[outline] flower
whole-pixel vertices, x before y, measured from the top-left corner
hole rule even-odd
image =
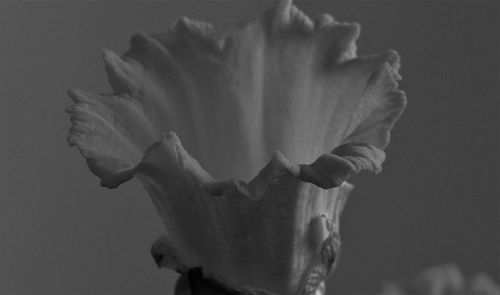
[[[289,294],[311,294],[324,289],[323,282],[334,266],[340,247],[338,232],[339,217],[352,186],[345,181],[350,173],[365,170],[379,172],[385,157],[383,150],[389,143],[390,131],[406,106],[405,94],[397,88],[399,57],[395,51],[367,57],[356,57],[356,42],[360,29],[358,24],[339,23],[326,14],[312,21],[288,1],[282,1],[256,19],[243,23],[220,38],[216,37],[209,24],[183,18],[166,31],[158,34],[137,34],[132,37],[130,50],[120,57],[111,51],[104,51],[104,59],[113,94],[96,94],[75,90],[68,92],[75,104],[68,109],[72,123],[68,138],[69,143],[77,146],[92,172],[100,178],[102,186],[113,188],[134,177],[140,179],[155,204],[164,223],[167,234],[153,245],[152,253],[159,265],[173,269],[187,276],[201,269],[201,277],[238,290],[264,289],[266,293]]]
[[[500,287],[487,275],[483,273],[476,275],[469,279],[465,277],[456,265],[450,264],[437,266],[424,270],[412,280],[400,286],[394,283],[387,283],[381,294],[386,295],[496,295],[500,294]]]

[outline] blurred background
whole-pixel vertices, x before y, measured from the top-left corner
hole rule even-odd
[[[135,31],[158,32],[182,15],[210,22],[223,31],[241,20],[252,18],[271,6],[271,1],[246,2],[82,1],[19,2],[0,0],[0,294],[171,294],[176,274],[170,271],[157,269],[148,252],[152,242],[162,234],[162,224],[146,193],[135,180],[115,190],[101,189],[97,178],[90,173],[76,148],[68,147],[65,139],[70,123],[63,109],[71,103],[65,90],[76,87],[96,92],[110,92],[100,55],[101,49],[108,48],[120,53],[127,51],[129,36]],[[351,179],[356,186],[341,220],[343,250],[338,268],[328,282],[328,294],[376,294],[385,280],[409,278],[430,265],[454,262],[467,274],[486,271],[498,281],[500,272],[500,2],[427,1],[423,2],[369,1],[297,1],[296,5],[312,18],[326,11],[338,20],[359,22],[363,29],[358,43],[359,55],[396,49],[402,57],[402,81],[399,87],[406,91],[409,101],[408,108],[394,130],[383,173],[379,175],[361,175]]]

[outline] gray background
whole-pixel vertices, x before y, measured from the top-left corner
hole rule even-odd
[[[70,123],[64,109],[70,102],[64,90],[75,87],[98,92],[109,92],[100,56],[100,49],[109,48],[121,53],[128,49],[128,37],[135,31],[156,32],[170,24],[177,16],[185,15],[212,22],[219,28],[226,28],[238,20],[251,18],[270,6],[271,2],[143,3],[131,2],[0,2],[0,294],[169,294],[176,276],[173,272],[157,269],[149,255],[149,246],[162,232],[161,222],[147,196],[137,182],[130,182],[115,190],[101,189],[75,148],[67,147],[65,139]],[[329,2],[297,3],[310,17],[326,11],[341,21],[358,21],[362,26],[359,53],[378,53],[390,48],[398,49],[403,60],[401,88],[407,92],[409,103],[406,113],[395,128],[383,175],[360,175],[353,180],[357,186],[342,217],[343,253],[337,271],[329,282],[329,294],[365,294],[377,292],[384,279],[410,277],[423,268],[440,263],[455,262],[467,273],[486,271],[498,279],[500,275],[499,138],[500,119],[499,74],[500,6],[492,2]]]

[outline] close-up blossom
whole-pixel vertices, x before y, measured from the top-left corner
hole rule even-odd
[[[92,172],[100,178],[102,187],[114,188],[134,177],[141,181],[156,207],[165,225],[165,236],[157,240],[151,251],[158,265],[172,269],[189,278],[198,272],[204,283],[212,281],[237,292],[263,292],[267,294],[324,294],[324,281],[335,265],[340,251],[339,217],[352,187],[346,180],[352,172],[369,171],[380,173],[391,130],[405,108],[406,96],[398,87],[400,58],[393,50],[377,55],[357,57],[356,43],[361,27],[355,23],[341,23],[326,13],[312,20],[288,1],[282,1],[255,19],[241,23],[221,36],[215,34],[210,24],[182,17],[162,33],[151,34],[139,33],[132,37],[129,50],[120,56],[106,49],[103,55],[113,94],[96,94],[72,89],[69,93],[75,104],[68,108],[72,124],[68,138],[69,144],[77,146]],[[191,278],[191,292],[196,292]]]
[[[500,1],[409,1],[235,0],[0,1],[0,295],[139,295],[500,295],[500,158],[500,66]]]

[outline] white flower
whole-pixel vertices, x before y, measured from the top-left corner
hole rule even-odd
[[[182,18],[174,26],[159,34],[137,34],[132,37],[130,50],[121,57],[108,50],[103,53],[113,93],[98,95],[77,90],[69,91],[75,103],[70,109],[72,124],[68,141],[79,148],[93,173],[100,177],[102,185],[112,188],[134,177],[139,178],[152,198],[165,224],[166,236],[158,240],[152,250],[159,264],[188,275],[201,267],[203,276],[240,290],[260,289],[280,294],[314,294],[332,268],[339,250],[338,218],[352,186],[345,181],[351,172],[366,170],[379,172],[385,157],[383,150],[389,142],[389,132],[403,111],[406,101],[404,93],[397,89],[399,58],[394,51],[367,57],[356,57],[356,41],[360,30],[357,24],[339,23],[327,14],[312,21],[288,1],[283,1],[254,20],[241,24],[220,38],[215,37],[209,24]]]

